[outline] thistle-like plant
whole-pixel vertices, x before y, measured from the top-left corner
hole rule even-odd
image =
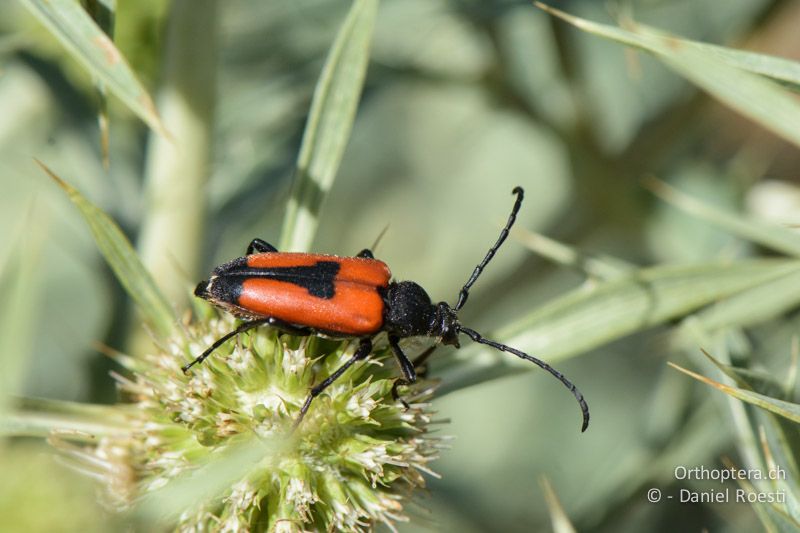
[[[434,390],[429,384],[421,384],[408,391],[408,410],[391,395],[396,369],[384,364],[389,348],[378,348],[372,358],[352,368],[317,400],[301,425],[292,433],[293,423],[310,387],[348,358],[355,345],[312,337],[296,338],[265,327],[225,346],[187,377],[180,366],[231,327],[234,319],[209,312],[141,358],[114,355],[128,374],[115,376],[123,399],[115,419],[121,422],[114,431],[92,443],[74,444],[66,432],[51,439],[79,468],[104,482],[107,500],[119,509],[128,509],[176,479],[190,474],[245,443],[253,449],[242,475],[218,493],[184,509],[172,510],[179,530],[191,531],[334,530],[363,532],[379,521],[387,524],[404,519],[403,504],[415,488],[423,486],[428,463],[435,458],[442,441],[427,432],[432,416],[427,402]]]

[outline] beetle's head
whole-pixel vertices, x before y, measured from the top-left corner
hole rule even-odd
[[[210,296],[209,289],[210,282],[206,280],[199,282],[194,291],[194,295],[205,300],[209,300]]]
[[[194,291],[194,295],[207,301],[213,305],[230,313],[237,317],[248,319],[253,318],[253,315],[238,305],[238,300],[241,289],[241,284],[230,279],[216,275],[212,275],[209,280],[200,282],[196,287]]]
[[[447,345],[452,345],[459,349],[459,344],[458,335],[460,330],[460,326],[456,312],[450,305],[445,302],[439,302],[436,306],[435,335],[440,337],[441,343]]]

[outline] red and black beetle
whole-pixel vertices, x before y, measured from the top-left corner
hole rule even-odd
[[[439,343],[459,347],[458,334],[463,333],[474,341],[517,356],[534,363],[560,380],[578,400],[583,417],[582,432],[589,426],[589,408],[581,392],[562,374],[543,361],[516,349],[486,338],[475,331],[460,324],[457,313],[467,301],[469,290],[506,238],[520,208],[523,197],[522,187],[516,187],[513,192],[517,197],[506,224],[498,239],[461,289],[457,303],[452,307],[445,302],[433,303],[425,290],[413,281],[391,281],[390,269],[367,248],[354,257],[300,253],[283,253],[261,239],[254,239],[247,248],[246,255],[215,268],[209,280],[201,282],[195,289],[195,295],[245,320],[239,327],[219,339],[193,361],[183,367],[184,372],[202,361],[228,339],[255,327],[268,325],[293,335],[317,335],[332,338],[360,338],[360,344],[353,356],[327,378],[312,388],[295,421],[295,428],[305,415],[313,399],[338,378],[354,363],[367,357],[372,350],[372,340],[378,333],[385,332],[404,376],[396,381],[392,393],[397,398],[396,387],[416,382],[416,370],[431,354],[436,344],[412,361],[402,351],[398,340],[409,337],[422,336],[437,338]]]

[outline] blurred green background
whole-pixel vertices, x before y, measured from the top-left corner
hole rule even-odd
[[[314,251],[348,255],[372,244],[385,226],[388,230],[375,251],[399,279],[415,279],[437,300],[453,302],[461,285],[494,239],[511,206],[513,185],[523,185],[527,194],[518,224],[591,254],[608,255],[639,266],[763,255],[764,250],[667,205],[641,185],[651,174],[708,203],[789,226],[799,221],[798,148],[718,103],[652,57],[576,29],[523,1],[383,0],[378,11],[368,72],[349,143],[321,216]],[[568,516],[579,531],[752,531],[761,527],[752,508],[744,504],[648,503],[644,493],[651,485],[667,492],[695,484],[674,480],[674,466],[718,465],[723,453],[740,460],[724,398],[667,367],[666,360],[684,361],[690,348],[674,342],[672,323],[606,344],[556,365],[583,390],[593,411],[589,432],[579,435],[575,403],[554,379],[537,370],[458,390],[436,402],[444,433],[456,437],[433,467],[441,476],[408,509],[412,519],[401,531],[537,531],[551,528],[540,477],[548,477]],[[5,2],[0,30],[0,285],[9,296],[0,306],[0,347],[20,379],[14,394],[109,404],[117,399],[109,371],[119,369],[97,350],[96,343],[135,352],[143,342],[131,304],[100,256],[79,214],[33,162],[41,159],[115,219],[135,244],[141,239],[153,202],[157,136],[114,97],[109,98],[109,166],[106,170],[97,116],[102,102],[89,75],[19,2]],[[206,152],[181,155],[199,161],[201,178],[184,201],[200,210],[195,242],[175,242],[176,256],[162,257],[179,274],[166,288],[178,310],[186,309],[189,291],[213,266],[241,254],[254,236],[277,244],[312,94],[326,55],[351,3],[327,0],[260,2],[232,0],[216,6],[217,39],[199,34],[179,59],[212,76],[197,78],[201,117],[215,107]],[[687,38],[788,57],[800,58],[800,4],[788,1],[642,0],[613,4],[591,1],[559,1],[555,7],[590,20],[615,25],[618,13]],[[95,506],[91,486],[60,467],[49,468],[50,458],[34,440],[18,439],[5,443],[0,509],[34,529],[112,528],[114,519]],[[587,282],[583,271],[547,261],[525,247],[519,234],[512,236],[476,286],[461,316],[464,323],[482,332],[492,330]],[[163,84],[173,70],[164,53],[170,2],[151,0],[117,5],[114,42],[160,107],[169,96]],[[725,332],[725,345],[777,373],[786,368],[799,316],[793,311]],[[166,128],[180,138],[184,131],[163,115]],[[20,477],[32,485],[28,492],[10,489]],[[94,509],[95,522],[74,509]],[[168,177],[180,181],[180,165]]]

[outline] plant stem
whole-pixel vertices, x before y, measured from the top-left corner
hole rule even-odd
[[[171,137],[153,136],[149,146],[146,165],[146,212],[139,241],[139,250],[143,261],[170,302],[182,307],[188,296],[187,287],[197,275],[202,238],[205,207],[205,189],[211,152],[213,113],[215,95],[217,0],[175,0],[172,4],[168,24],[161,86],[157,97],[159,109]]]

